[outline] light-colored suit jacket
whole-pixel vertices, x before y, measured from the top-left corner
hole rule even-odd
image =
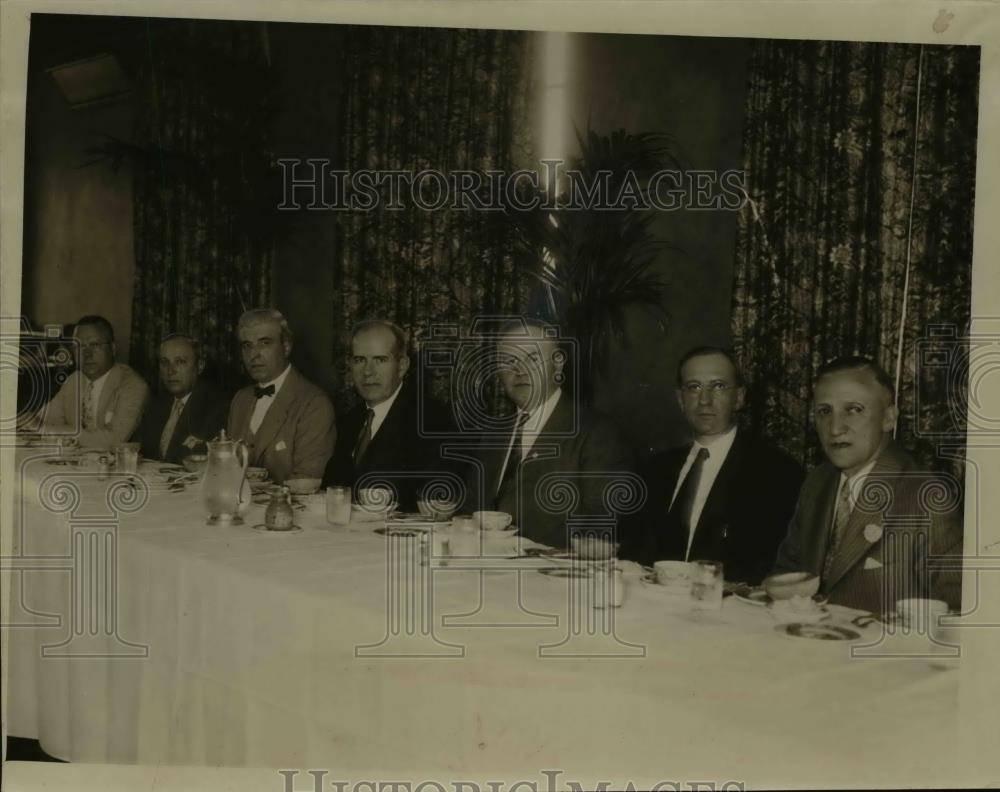
[[[961,605],[962,502],[959,482],[951,476],[921,470],[909,454],[892,441],[882,451],[863,484],[839,547],[826,575],[828,547],[841,472],[827,461],[811,471],[803,485],[787,535],[778,552],[774,571],[809,571],[821,576],[821,593],[826,593],[830,602],[878,613],[892,610],[897,600],[916,596],[946,600],[953,609]]]
[[[251,465],[266,467],[274,481],[279,483],[296,478],[322,478],[325,466],[332,454],[336,438],[336,424],[333,404],[324,392],[292,367],[275,397],[255,435],[250,429],[250,422],[256,403],[253,386],[245,387],[236,393],[230,405],[227,428],[230,438],[243,440],[247,445]]]
[[[43,431],[47,433],[76,436],[81,446],[89,448],[107,449],[116,444],[128,441],[140,422],[150,395],[149,389],[143,378],[126,364],[116,363],[107,374],[94,415],[95,421],[93,426],[83,430],[81,417],[83,373],[75,370],[43,410]]]

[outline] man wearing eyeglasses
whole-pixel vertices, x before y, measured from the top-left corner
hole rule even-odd
[[[649,564],[661,560],[722,560],[726,580],[757,584],[767,574],[788,525],[802,479],[802,468],[782,451],[737,426],[737,415],[746,393],[734,359],[724,348],[696,347],[683,356],[678,367],[677,399],[692,435],[692,443],[654,455],[640,470],[649,494],[643,510],[623,528],[623,554]]]
[[[127,441],[139,425],[149,396],[149,389],[142,377],[127,365],[115,361],[116,350],[113,329],[109,321],[100,315],[87,315],[79,319],[74,330],[76,368],[53,398],[40,412],[38,416],[23,423],[22,429],[40,429],[47,434],[76,437],[83,448],[107,449],[118,443]]]

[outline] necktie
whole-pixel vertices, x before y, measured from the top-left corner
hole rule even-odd
[[[372,439],[372,424],[374,416],[374,411],[368,407],[364,425],[358,437],[352,456],[352,458],[356,464],[360,461],[367,449]]]
[[[275,387],[273,383],[265,387],[255,386],[254,391],[255,398],[259,399],[266,396],[273,396],[275,392]]]
[[[94,384],[92,380],[87,379],[82,402],[82,425],[84,429],[89,428],[93,423],[93,394]]]
[[[709,452],[707,448],[701,447],[698,452],[689,470],[676,495],[668,513],[668,530],[674,534],[671,538],[670,545],[673,554],[683,560],[686,556],[690,537],[694,527],[691,522],[694,504],[705,461],[709,458]]]
[[[852,507],[849,496],[850,490],[849,481],[845,479],[838,493],[835,515],[825,560],[823,577],[827,578],[831,571],[850,518]]]
[[[165,459],[169,445],[183,408],[182,400],[175,397],[170,414],[162,432],[159,445],[160,458]]]
[[[522,460],[523,429],[529,418],[529,412],[519,412],[515,426],[509,453],[504,470],[497,489],[496,502],[499,503],[510,481],[514,478]]]

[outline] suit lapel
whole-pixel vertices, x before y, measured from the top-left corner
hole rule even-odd
[[[699,518],[692,544],[692,551],[696,544],[707,542],[709,547],[714,547],[718,541],[725,538],[721,533],[726,529],[727,517],[727,505],[730,499],[730,491],[732,483],[735,478],[745,446],[741,433],[738,428],[733,443],[711,488]],[[718,532],[719,536],[711,535]]]
[[[297,395],[299,384],[299,375],[293,366],[289,372],[279,392],[275,395],[274,399],[254,437],[254,462],[259,461],[262,455],[272,442],[285,422],[287,414]]]
[[[874,543],[865,538],[865,528],[869,525],[882,526],[884,518],[884,511],[876,513],[854,506],[836,557],[834,559],[826,583],[828,589],[835,585],[846,573],[867,555]],[[892,448],[888,447],[883,452],[863,483],[862,488],[871,480],[897,473],[900,467]],[[856,501],[860,496],[860,492],[854,492]],[[880,542],[883,531],[878,531]],[[891,497],[885,506],[891,505]]]

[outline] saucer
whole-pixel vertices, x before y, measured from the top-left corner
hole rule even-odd
[[[351,522],[376,522],[388,520],[395,510],[395,505],[375,511],[354,504],[351,508]]]
[[[298,533],[302,531],[301,527],[297,525],[293,525],[290,529],[284,530],[272,530],[267,528],[265,524],[257,524],[252,526],[252,530],[259,533],[276,534],[285,534],[283,535]]]

